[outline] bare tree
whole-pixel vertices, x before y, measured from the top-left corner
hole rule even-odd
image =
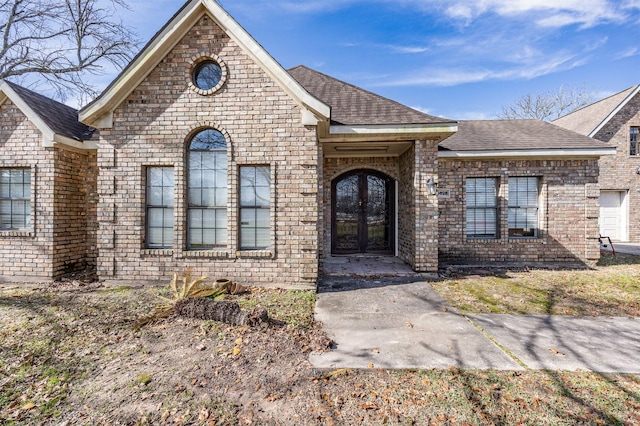
[[[72,95],[78,95],[84,100],[95,95],[95,90],[86,79],[88,74],[98,75],[105,72],[106,67],[122,68],[129,62],[138,44],[136,34],[114,17],[118,8],[127,7],[124,0],[0,0],[0,78],[17,78],[37,74],[44,78],[56,92],[57,97],[63,100]]]
[[[593,102],[595,98],[595,92],[586,89],[585,86],[575,86],[571,87],[561,86],[557,92],[546,92],[536,95],[528,94],[521,97],[515,101],[512,105],[502,108],[502,113],[498,114],[498,118],[505,119],[538,119],[546,121],[554,120],[560,117],[585,106]]]

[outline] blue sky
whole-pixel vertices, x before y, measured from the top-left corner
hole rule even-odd
[[[433,115],[456,119],[490,119],[522,95],[558,90],[562,86],[583,86],[603,97],[640,83],[640,0],[271,0],[218,0],[221,5],[285,68],[302,64]],[[123,14],[124,22],[134,27],[145,42],[185,3],[181,0],[129,0],[130,11]],[[115,75],[103,75],[101,84],[107,84]]]

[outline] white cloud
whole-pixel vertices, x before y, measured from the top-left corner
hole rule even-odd
[[[458,66],[449,68],[425,68],[418,74],[411,74],[376,84],[376,86],[451,86],[495,80],[531,79],[557,72],[571,69],[584,64],[586,59],[578,57],[574,54],[561,52],[540,62],[533,64],[504,65],[491,68],[486,67],[464,68]]]
[[[425,114],[433,115],[432,110],[429,108],[418,106],[411,106],[409,107],[415,110],[416,110]]]
[[[472,10],[469,6],[461,4],[456,4],[449,7],[444,12],[450,17],[457,19],[461,19],[469,23],[475,16]]]
[[[398,47],[394,47],[394,50],[400,53],[414,54],[427,52],[430,49],[426,47],[412,47],[406,46],[408,47],[396,46]]]
[[[425,10],[426,2],[431,8],[435,5],[440,7],[449,18],[463,21],[467,25],[481,15],[491,13],[507,18],[531,16],[534,23],[541,27],[550,27],[554,28],[577,24],[584,28],[590,27],[604,23],[625,21],[628,17],[627,12],[640,9],[640,0],[627,0],[623,7],[619,6],[616,1],[608,0],[472,0],[457,0],[453,1],[441,0],[403,0],[403,4],[412,3],[416,7],[421,7]]]
[[[631,47],[627,49],[618,53],[618,54],[613,58],[617,60],[619,59],[623,59],[639,55],[640,53],[640,49],[637,47]]]
[[[451,117],[457,120],[486,120],[495,119],[497,115],[493,114],[493,115],[489,114],[485,111],[462,111],[460,112],[455,112]]]
[[[508,18],[520,17],[529,19],[539,27],[557,28],[572,25],[579,25],[582,29],[606,23],[626,21],[631,13],[640,11],[640,0],[625,0],[621,5],[619,0],[295,0],[277,0],[266,2],[251,0],[242,1],[222,0],[222,3],[247,12],[249,8],[255,12],[269,10],[284,10],[291,13],[308,14],[318,14],[336,11],[360,3],[372,4],[374,8],[376,3],[409,8],[431,14],[441,13],[455,21],[462,21],[465,27],[482,15],[491,13]]]

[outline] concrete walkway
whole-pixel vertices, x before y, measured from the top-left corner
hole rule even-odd
[[[521,370],[526,368],[608,372],[640,373],[640,319],[618,318],[580,318],[553,316],[475,315],[465,316],[458,314],[433,289],[428,283],[415,278],[382,278],[375,280],[364,278],[326,276],[320,280],[316,316],[336,344],[336,349],[322,354],[312,354],[310,360],[316,368],[418,368],[423,369],[456,367],[474,369]]]
[[[623,253],[635,255],[640,255],[640,244],[629,243],[613,242],[613,247],[617,253]],[[601,246],[601,248],[607,251],[612,251],[610,245],[606,243],[606,246]]]

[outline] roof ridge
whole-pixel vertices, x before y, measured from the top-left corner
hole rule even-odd
[[[458,121],[425,113],[419,110],[404,104],[396,100],[386,97],[374,92],[356,85],[337,78],[320,71],[314,69],[302,64],[293,67],[286,70],[290,73],[297,69],[301,69],[306,70],[343,85],[385,101],[390,102],[399,107],[408,109],[427,118],[443,120],[440,122],[456,122]]]
[[[580,112],[588,108],[595,106],[612,98],[620,95],[625,92],[630,91],[630,94],[637,89],[640,85],[640,84],[636,84],[612,94],[575,110],[553,120],[551,121],[553,122]],[[621,102],[616,105],[616,109],[622,102],[627,99],[627,95]]]

